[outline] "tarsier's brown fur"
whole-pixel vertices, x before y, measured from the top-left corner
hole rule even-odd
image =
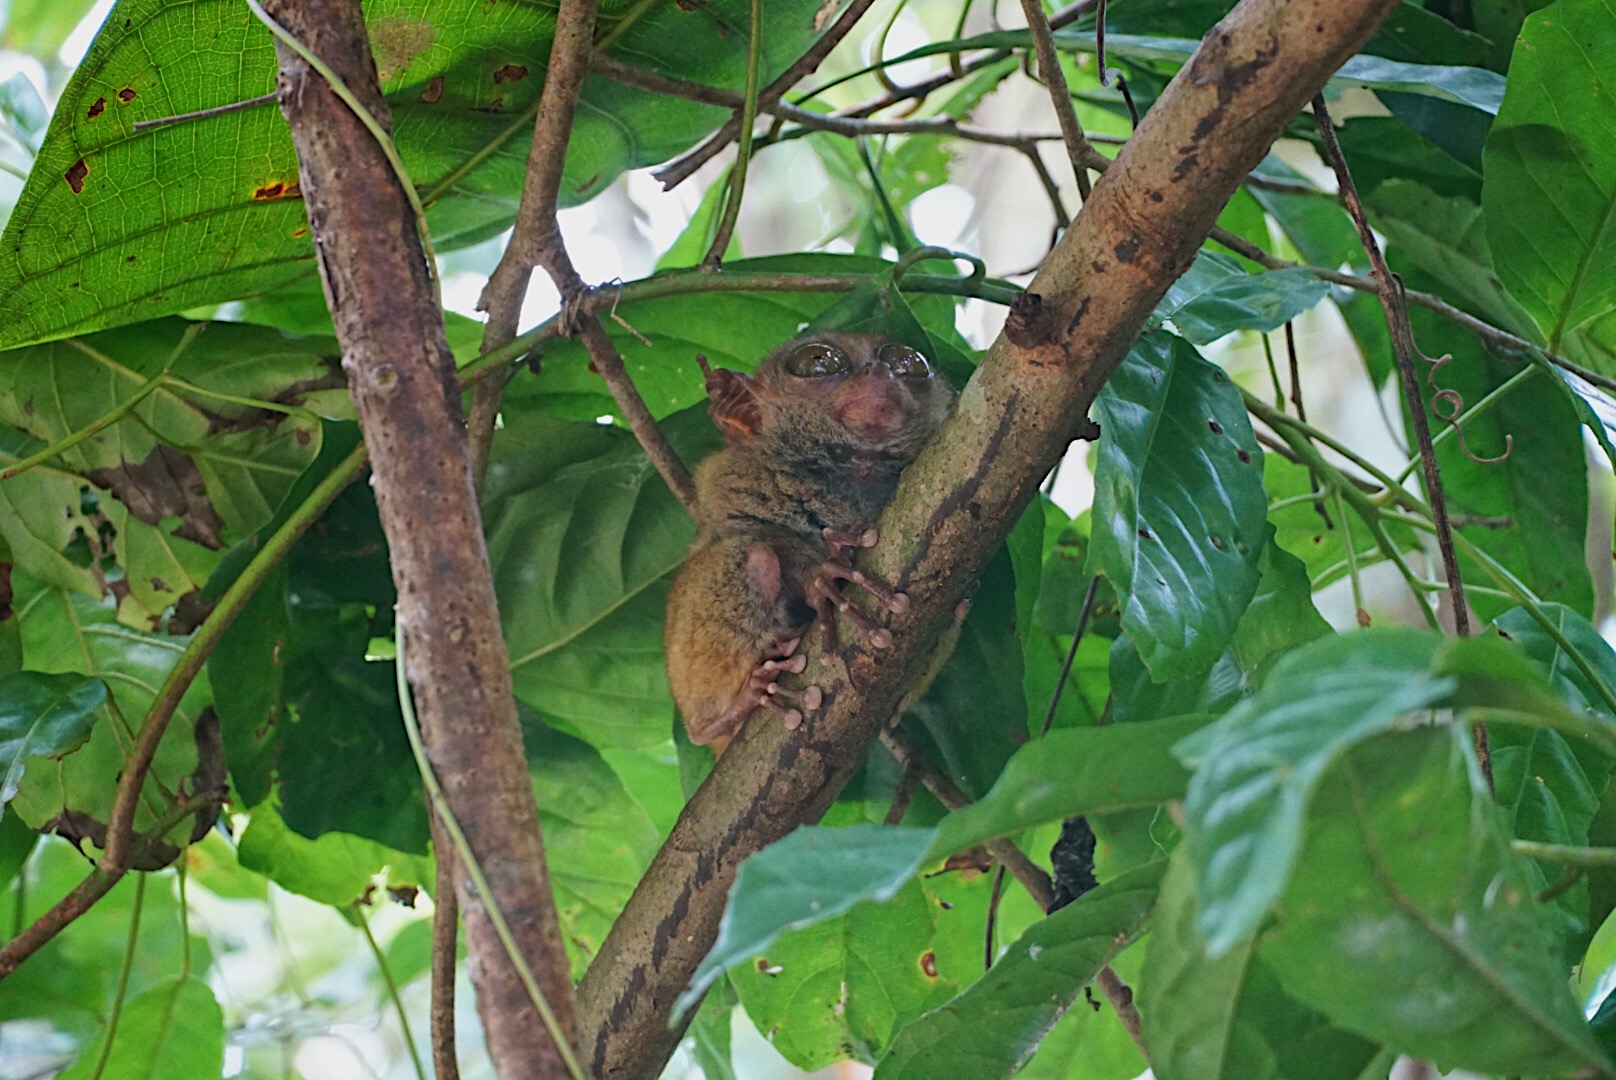
[[[753,377],[723,370],[708,373],[711,410],[728,443],[696,471],[698,536],[672,584],[666,613],[665,642],[670,686],[694,743],[715,743],[720,750],[757,706],[768,705],[794,727],[821,699],[817,688],[793,691],[776,682],[777,675],[802,671],[802,658],[794,654],[802,634],[817,615],[829,627],[833,609],[845,610],[878,648],[890,641],[890,634],[851,608],[839,590],[846,580],[860,584],[888,609],[901,610],[906,599],[865,578],[850,566],[857,548],[875,543],[873,524],[895,491],[899,474],[934,435],[952,404],[954,393],[919,354],[879,335],[821,331],[786,343],[764,360]],[[811,375],[792,374],[808,357],[825,358],[832,351],[842,358],[821,364],[846,369]]]

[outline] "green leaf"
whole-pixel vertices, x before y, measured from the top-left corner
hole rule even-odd
[[[16,256],[0,267],[0,348],[142,319],[274,288],[311,269],[313,258],[291,139],[274,104],[135,130],[134,123],[189,113],[272,93],[277,69],[272,36],[232,0],[206,0],[177,7],[162,0],[120,0],[63,94],[47,138],[4,234],[5,249]],[[428,220],[440,251],[493,236],[510,226],[519,196],[532,125],[521,118],[540,93],[554,26],[553,9],[458,0],[425,8],[413,0],[383,0],[365,11],[399,150],[410,177],[430,194]],[[720,124],[727,114],[720,108],[665,98],[594,77],[585,82],[561,188],[562,204],[585,202],[627,169],[669,159]],[[605,5],[599,31],[615,38],[611,52],[641,67],[715,86],[740,89],[746,68],[746,3],[714,0],[697,15],[669,6]],[[792,0],[770,11],[760,73],[767,83],[803,52],[813,37],[814,1]]]
[[[1161,679],[1204,671],[1224,652],[1259,580],[1257,564],[1267,539],[1266,502],[1262,487],[1262,457],[1238,393],[1221,370],[1207,363],[1186,343],[1158,334],[1140,339],[1096,400],[1100,428],[1091,563],[1126,599],[1121,622],[1154,676]]]
[[[15,815],[0,818],[0,894],[9,891],[33,851],[39,836]]]
[[[1434,705],[1454,692],[1459,680],[1431,673],[1440,638],[1411,630],[1386,629],[1324,639],[1289,653],[1273,670],[1262,691],[1177,747],[1181,758],[1196,769],[1185,800],[1185,841],[1198,873],[1201,905],[1199,924],[1214,957],[1227,951],[1252,932],[1284,888],[1300,849],[1304,816],[1320,777],[1338,756],[1358,741],[1391,729],[1407,713]]]
[[[1462,198],[1479,205],[1482,188],[1481,174],[1447,153],[1396,117],[1378,116],[1357,116],[1346,121],[1337,132],[1345,156],[1350,164],[1354,182],[1363,197],[1368,200],[1384,183],[1393,182],[1418,185],[1439,199]],[[1327,203],[1339,218],[1346,219],[1345,211],[1338,204]],[[1309,255],[1309,261],[1317,265],[1335,265],[1315,258]],[[1265,200],[1265,192],[1254,192],[1260,200]],[[1413,222],[1419,221],[1415,215],[1403,215]],[[1354,236],[1350,243],[1358,245]]]
[[[695,532],[690,519],[647,460],[639,445],[625,432],[614,432],[606,451],[567,465],[521,490],[507,484],[503,499],[488,504],[484,515],[516,695],[553,725],[597,746],[650,746],[667,740],[672,707],[664,671],[662,624],[668,575],[679,565]],[[704,410],[691,408],[665,424],[676,449],[692,464],[720,441]],[[606,445],[589,431],[590,447]]]
[[[1028,705],[1023,686],[1023,660],[1016,607],[1017,582],[1009,551],[1001,548],[984,569],[970,610],[965,619],[954,652],[924,695],[905,714],[922,728],[937,753],[927,755],[939,763],[968,796],[978,798],[992,785],[1016,747],[1026,742]]]
[[[1206,345],[1232,332],[1243,330],[1272,331],[1314,306],[1328,294],[1329,286],[1305,268],[1247,273],[1234,258],[1202,250],[1188,271],[1173,284],[1156,309],[1155,318],[1171,320],[1182,336],[1198,345]]]
[[[1535,320],[1551,350],[1559,350],[1567,333],[1616,307],[1616,88],[1609,83],[1604,59],[1616,48],[1616,12],[1607,4],[1562,0],[1526,18],[1511,64],[1508,92],[1485,147],[1484,215],[1492,251],[1506,254],[1497,267],[1504,284]]]
[[[1367,199],[1374,223],[1387,237],[1389,258],[1411,264],[1437,281],[1437,291],[1458,305],[1530,340],[1541,340],[1529,315],[1505,288],[1498,276],[1479,204],[1467,196],[1442,197],[1417,182],[1396,178],[1387,180]],[[1441,322],[1443,339],[1458,337],[1451,323]],[[1435,356],[1443,351],[1418,334],[1428,354]],[[1440,318],[1421,309],[1426,324]]]
[[[1156,805],[1181,796],[1185,790],[1187,774],[1173,758],[1171,746],[1205,725],[1205,717],[1180,717],[1164,720],[1055,731],[1022,748],[1010,761],[991,792],[980,801],[953,813],[938,827],[931,854],[939,858],[996,837],[1016,833],[1030,826],[1092,812]]]
[[[1164,1080],[1354,1080],[1377,1055],[1379,1047],[1332,1025],[1327,1018],[1288,997],[1256,953],[1256,937],[1247,937],[1223,956],[1209,957],[1204,938],[1196,927],[1195,876],[1188,856],[1181,850],[1172,858],[1151,923],[1144,970],[1137,991],[1144,1037],[1156,1076]]]
[[[531,769],[557,911],[575,977],[580,977],[658,849],[660,838],[648,815],[596,749],[585,742],[551,730],[524,714],[524,745]]]
[[[248,825],[240,840],[237,853],[241,866],[266,877],[287,890],[328,905],[344,908],[363,897],[377,874],[390,868],[390,880],[417,885],[434,881],[429,861],[409,856],[362,837],[342,832],[326,832],[316,839],[308,839],[291,830],[270,802],[252,808]]]
[[[844,828],[803,827],[746,859],[738,869],[716,942],[673,1007],[677,1016],[693,1007],[720,972],[767,949],[785,931],[809,927],[845,913],[864,900],[884,901],[896,895],[927,859],[933,830],[855,824]]]
[[[88,739],[98,711],[107,699],[107,687],[100,680],[76,675],[49,675],[34,671],[22,671],[0,678],[0,820],[4,819],[4,806],[16,793],[28,758],[39,756],[58,758],[78,748]]]
[[[1329,771],[1307,816],[1307,840],[1273,930],[1264,935],[1259,952],[1288,992],[1342,1024],[1405,1053],[1476,1072],[1542,1075],[1609,1067],[1575,1005],[1523,864],[1511,853],[1470,748],[1463,725],[1421,729],[1375,738],[1350,751]]]
[[[387,565],[385,541],[369,487],[360,484],[342,493],[279,569],[267,578],[209,658],[209,672],[218,688],[215,699],[233,779],[245,805],[256,806],[270,793],[272,776],[278,783],[279,811],[290,829],[311,840],[329,831],[352,833],[405,852],[425,853],[428,840],[426,812],[418,771],[403,730],[392,664],[367,658],[371,638],[391,635],[394,592]]]
[[[753,961],[732,968],[728,976],[750,1018],[786,1059],[805,1071],[821,1068],[848,1057],[873,1062],[890,1046],[896,1031],[957,990],[956,984],[938,978],[931,949],[934,927],[931,901],[913,879],[883,904],[862,904],[834,920],[781,936]]]
[[[13,577],[26,667],[40,672],[86,676],[103,681],[111,695],[100,707],[88,741],[59,761],[52,758],[32,758],[12,807],[37,829],[68,809],[105,823],[109,818],[118,777],[127,764],[126,720],[146,717],[152,702],[183,649],[184,639],[135,631],[118,623],[110,598],[102,601],[43,586],[20,573]],[[170,804],[170,794],[188,785],[198,765],[195,726],[210,697],[206,679],[198,679],[183,697],[156,754],[135,818],[136,831],[149,828],[154,815]],[[190,833],[191,822],[176,827],[177,836]]]
[[[1089,892],[1028,930],[983,977],[952,1000],[905,1027],[876,1069],[877,1080],[918,1080],[946,1075],[969,1076],[976,1080],[1010,1077],[1032,1056],[1040,1041],[1106,963],[1141,931],[1155,901],[1164,865],[1159,862],[1127,873]]]
[[[174,977],[126,1001],[103,1070],[95,1071],[105,1035],[61,1075],[62,1080],[143,1080],[160,1075],[165,1080],[216,1080],[224,1068],[224,1020],[222,1011],[207,984],[197,977]]]
[[[1087,1006],[1067,1010],[1039,1044],[1035,1056],[1016,1074],[1017,1080],[1135,1080],[1149,1067],[1127,1030],[1110,1009]],[[1112,959],[1110,966],[1128,986],[1138,986],[1139,959],[1144,955],[1143,942],[1137,941]]]

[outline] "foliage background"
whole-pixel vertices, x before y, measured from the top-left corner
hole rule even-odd
[[[129,992],[148,1009],[182,997],[234,1075],[414,1075],[388,977],[417,1036],[424,1030],[425,902],[354,905],[373,879],[404,888],[431,879],[418,792],[397,725],[387,656],[391,586],[376,555],[381,538],[363,492],[350,492],[272,581],[211,663],[181,715],[187,731],[218,714],[233,785],[234,841],[215,832],[186,853],[183,891],[173,871],[125,883],[54,947],[0,986],[0,1070],[40,1075],[94,1046],[133,924]],[[1078,449],[985,577],[955,664],[914,714],[916,727],[967,792],[980,797],[1043,718],[1087,581],[1080,560],[1104,569],[1128,601],[1105,591],[1054,719],[1057,733],[1112,719],[1158,721],[1247,702],[1202,735],[1204,760],[1244,761],[1280,652],[1356,623],[1360,609],[1377,625],[1421,620],[1418,597],[1392,565],[1301,500],[1308,473],[1275,454],[1261,455],[1232,386],[1182,341],[1149,340],[1113,385],[1098,417],[1117,441]],[[0,344],[84,331],[78,344],[37,344],[0,357],[11,447],[18,458],[116,408],[131,384],[154,387],[112,444],[88,440],[63,461],[8,482],[5,535],[20,568],[14,650],[83,661],[53,670],[100,674],[137,717],[161,676],[169,606],[228,577],[235,544],[269,528],[288,498],[354,441],[317,288],[308,279],[252,299],[185,314],[221,319],[203,333],[169,315],[200,297],[255,291],[295,278],[302,204],[272,194],[239,212],[275,215],[285,248],[224,264],[226,283],[157,300],[117,288],[117,261],[141,256],[65,228],[26,257],[63,257],[96,289],[7,282]],[[684,796],[655,640],[665,582],[691,534],[671,499],[612,421],[613,407],[577,348],[546,350],[543,377],[514,383],[485,496],[490,544],[530,747],[552,764],[535,777],[561,912],[580,966],[666,832]],[[1549,120],[1531,93],[1583,96],[1561,63],[1503,71],[1522,12],[1478,11],[1475,33],[1456,30],[1423,7],[1405,6],[1375,55],[1408,63],[1446,65],[1412,88],[1381,70],[1341,81],[1333,90],[1343,140],[1377,227],[1411,287],[1431,289],[1513,332],[1609,374],[1615,261],[1601,237],[1556,220],[1608,220],[1613,139],[1553,143],[1578,128]],[[761,153],[748,183],[736,253],[758,268],[870,270],[918,240],[980,256],[994,275],[1017,280],[1042,256],[1055,221],[1033,172],[1014,153],[957,140],[898,138],[866,166],[852,144],[816,134]],[[686,1059],[714,1065],[727,1038],[722,1003],[768,1020],[775,1050],[807,1067],[887,1052],[894,1075],[926,1075],[899,1028],[969,984],[979,968],[990,874],[908,880],[889,904],[853,909],[769,946],[771,962],[792,976],[737,967],[695,1030]],[[1467,423],[1478,453],[1496,453],[1508,434],[1514,455],[1485,467],[1444,446],[1445,475],[1478,553],[1524,580],[1599,672],[1611,657],[1595,632],[1610,610],[1609,480],[1577,423],[1584,407],[1542,371]],[[1205,258],[1163,306],[1174,327],[1250,391],[1271,398],[1266,360],[1293,316],[1310,420],[1394,474],[1407,459],[1373,298],[1307,276],[1248,278],[1245,261]],[[724,160],[664,195],[643,170],[711,126],[711,114],[681,105],[671,117],[628,95],[597,102],[644,123],[629,132],[586,126],[562,223],[584,278],[631,280],[700,255]],[[1306,925],[1282,926],[1258,958],[1246,935],[1274,896],[1229,898],[1232,915],[1195,904],[1182,859],[1163,884],[1157,938],[1223,933],[1236,946],[1236,966],[1179,968],[1134,946],[1114,961],[1147,988],[1186,984],[1215,1001],[1249,978],[1257,1020],[1293,1009],[1339,1052],[1334,1060],[1372,1068],[1382,1043],[1442,1057],[1464,1041],[1450,1032],[1433,1044],[1372,1012],[1382,986],[1347,1003],[1274,972],[1304,970],[1319,944]],[[1362,827],[1305,839],[1337,853],[1419,819],[1396,799],[1428,798],[1431,827],[1473,862],[1417,869],[1437,895],[1446,881],[1498,875],[1527,894],[1558,872],[1486,847],[1498,838],[1462,815],[1465,756],[1444,735],[1385,733],[1386,741],[1344,742],[1308,761],[1319,798],[1346,798],[1322,777],[1408,775],[1405,789],[1383,780],[1365,797],[1368,810],[1317,815]],[[621,313],[659,346],[655,362],[616,336],[653,411],[692,458],[711,446],[693,353],[747,367],[833,300],[816,294],[626,302]],[[38,152],[51,197],[30,204],[39,222],[67,222],[72,157],[42,142],[52,99],[66,86],[103,9],[79,3],[12,0],[0,44],[1,160],[25,173]],[[1160,477],[1212,444],[1199,420],[1216,417],[1220,447],[1261,460],[1269,506],[1239,504],[1218,586],[1256,599],[1184,613],[1172,602],[1151,601],[1147,577],[1197,557],[1178,550],[1159,565],[1137,543],[1159,514],[1182,521],[1195,505]],[[1607,822],[1608,760],[1538,729],[1495,727],[1498,792],[1518,837],[1586,844]],[[1329,179],[1300,127],[1226,210],[1222,225],[1267,250],[1327,267],[1362,265]],[[476,351],[472,307],[510,215],[520,154],[499,155],[433,210],[452,336],[466,360]],[[27,830],[62,809],[106,810],[101,780],[117,759],[110,723],[69,759],[60,784],[28,782],[0,820],[0,871],[9,879],[34,845]],[[1224,5],[1115,7],[1115,55],[1144,101]],[[1119,1025],[1073,1008],[1021,1073],[1026,1076],[1133,1076],[1142,1065]],[[159,444],[191,450],[216,514],[179,501],[146,516],[120,494],[158,488],[146,473],[128,473],[117,498],[80,506],[75,477],[144,464]],[[1573,962],[1587,953],[1580,989],[1590,1006],[1603,998],[1609,881],[1578,881],[1557,903],[1553,942]],[[1391,672],[1390,696],[1405,707],[1444,706],[1451,688],[1409,704],[1395,694],[1449,678],[1473,681],[1486,656],[1442,660],[1403,639],[1380,639],[1341,661],[1344,670]],[[1422,310],[1414,314],[1428,352],[1453,351],[1446,382],[1473,404],[1520,372],[1520,360],[1491,354]],[[1097,817],[1101,877],[1125,880],[1170,840],[1176,825],[1147,806]],[[985,77],[932,107],[1002,128],[1050,131],[1046,95],[1013,76],[989,96]],[[1472,593],[1580,709],[1616,710],[1504,594]],[[1003,308],[913,297],[915,312],[948,361],[961,364],[997,332]],[[399,111],[416,178],[429,183],[504,120],[435,128],[429,109]],[[84,866],[63,840],[40,844],[0,907],[0,926],[63,891]],[[896,772],[879,752],[826,819],[834,827],[882,820]],[[206,209],[80,178],[120,224],[138,235],[143,214],[169,221]],[[1091,53],[1076,53],[1069,72],[1093,135],[1126,136],[1116,95],[1099,87]],[[896,15],[884,54],[948,38],[958,6],[918,1]],[[1339,880],[1314,871],[1342,860],[1297,854],[1301,817],[1271,850],[1291,850],[1295,896],[1328,895]],[[119,374],[104,395],[72,394],[58,415],[24,414],[35,380],[93,386],[109,367]],[[1560,0],[1542,49],[1562,28],[1609,34],[1592,4]],[[227,45],[244,83],[270,50],[249,21]],[[1002,946],[1041,914],[1016,890],[1007,894],[997,928]],[[263,160],[197,158],[256,186],[287,180]],[[824,79],[858,70],[877,43],[862,31],[822,69]],[[690,78],[734,79],[736,50],[710,46]],[[1196,1076],[1198,1045],[1164,1036],[1162,1067]],[[1475,1014],[1510,1032],[1515,999],[1461,999]],[[786,1066],[753,1037],[741,1076],[783,1075]],[[119,569],[116,607],[94,603],[102,558]],[[160,775],[190,776],[194,746],[167,749]],[[1021,838],[1040,858],[1056,836],[1048,815]],[[835,105],[877,92],[868,74],[828,93]],[[556,297],[536,284],[524,326],[554,314]],[[921,57],[888,73],[902,84],[947,64]],[[898,960],[930,946],[938,976],[920,977]],[[272,109],[243,114],[243,138],[280,123]],[[1542,1050],[1532,1041],[1497,1051],[1500,1071]],[[919,795],[907,823],[934,826],[940,807]],[[176,251],[230,234],[176,228]],[[298,385],[304,392],[270,422],[262,404]],[[850,987],[850,1012],[802,1003]],[[439,41],[449,73],[475,39]],[[1542,160],[1585,162],[1586,185]],[[112,552],[74,551],[87,535],[109,537]],[[1387,521],[1397,547],[1412,548],[1408,522]],[[45,522],[37,507],[66,502],[66,521]],[[1340,686],[1310,688],[1340,712]],[[0,177],[0,200],[12,205],[21,187]],[[266,736],[263,715],[297,716]],[[1180,424],[1160,432],[1129,410]],[[1058,142],[1042,153],[1064,175]]]

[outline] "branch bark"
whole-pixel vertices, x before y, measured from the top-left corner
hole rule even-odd
[[[845,660],[810,650],[808,676],[825,691],[824,705],[794,732],[769,721],[747,724],[686,808],[580,985],[580,1015],[594,1069],[601,1078],[655,1077],[683,1028],[669,1025],[668,1008],[714,940],[729,886],[741,859],[821,814],[856,766],[970,585],[1079,429],[1098,390],[1121,360],[1157,301],[1190,263],[1226,201],[1302,106],[1372,33],[1397,0],[1338,5],[1334,0],[1245,0],[1206,37],[1097,185],[1076,224],[1064,234],[960,398],[957,410],[931,448],[908,470],[880,525],[883,543],[866,554],[863,568],[910,593],[911,609],[893,619],[894,647],[875,653],[859,649],[849,632]]]
[[[539,1019],[487,916],[488,903],[508,913],[521,949],[569,1040],[574,1029],[572,989],[554,907],[471,477],[459,391],[414,219],[399,179],[360,120],[296,54],[278,42],[280,100],[299,156],[301,180],[325,289],[373,469],[373,480],[399,598],[398,619],[411,644],[411,680],[431,763],[492,887],[488,897],[470,891],[464,869],[457,866],[456,889],[464,917],[478,1006],[497,1074],[503,1078],[565,1076],[562,1058]],[[385,126],[391,120],[378,88],[359,0],[280,0],[267,5],[273,16],[336,73]]]

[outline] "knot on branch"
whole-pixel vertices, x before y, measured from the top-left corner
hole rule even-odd
[[[1059,329],[1057,312],[1038,294],[1024,291],[1011,303],[1004,329],[1005,338],[1016,348],[1016,359],[1022,363],[1033,367],[1062,366],[1066,363],[1065,333]]]

